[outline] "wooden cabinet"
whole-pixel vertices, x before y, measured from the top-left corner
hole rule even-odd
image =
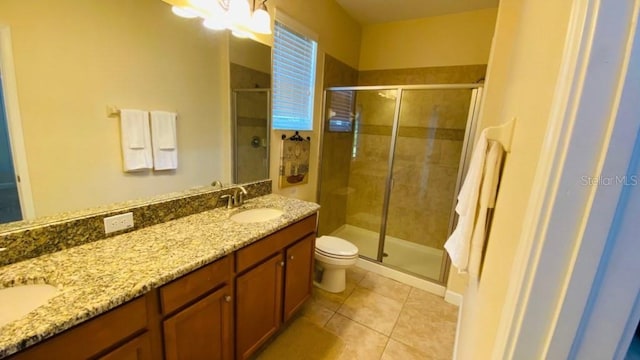
[[[285,284],[284,289],[284,302],[283,317],[285,322],[289,320],[311,295],[312,287],[313,265],[313,260],[315,245],[315,234],[310,234],[302,240],[288,248],[286,251]]]
[[[281,254],[277,254],[236,279],[236,358],[246,359],[272,336],[280,327],[281,319],[283,259]]]
[[[232,305],[230,291],[230,286],[227,285],[163,321],[165,359],[169,360],[186,359],[199,359],[220,360],[232,358],[231,333]]]
[[[166,360],[189,359],[229,360],[233,358],[233,340],[232,336],[233,302],[231,282],[233,263],[233,256],[228,256],[205,266],[159,288],[160,307],[164,318],[162,325],[164,336],[164,352]]]
[[[236,359],[247,359],[276,333],[282,323],[288,321],[301,306],[311,296],[312,280],[312,267],[314,252],[316,215],[313,215],[257,242],[236,252],[236,271],[241,272],[236,278]]]
[[[289,320],[311,294],[316,215],[312,215],[210,264],[204,266],[144,295],[39,344],[13,355],[11,359],[49,359],[53,358],[118,360],[193,359],[224,360],[249,358],[276,333],[283,323]]]

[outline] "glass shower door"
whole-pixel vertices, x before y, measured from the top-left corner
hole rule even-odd
[[[438,281],[441,279],[441,268],[445,254],[443,247],[449,233],[449,225],[455,193],[472,95],[472,89],[424,89],[418,90],[404,89],[402,93],[397,135],[393,157],[392,178],[387,216],[383,263]]]
[[[326,95],[325,118],[322,153],[320,202],[322,206],[319,218],[319,235],[332,235],[347,239],[358,247],[360,255],[375,260],[377,256],[386,186],[389,175],[389,154],[391,149],[396,102],[398,90],[340,90],[328,91]]]

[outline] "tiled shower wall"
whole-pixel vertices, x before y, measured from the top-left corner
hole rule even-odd
[[[236,106],[234,110],[237,116],[237,143],[235,149],[237,151],[238,163],[243,165],[238,167],[238,177],[237,182],[249,182],[268,178],[266,169],[268,168],[266,153],[267,153],[267,141],[268,127],[267,121],[269,108],[268,103],[268,97],[266,92],[236,92]],[[270,74],[259,71],[230,62],[230,81],[232,89],[252,89],[257,88],[270,89]],[[258,146],[252,146],[253,137],[258,137]]]
[[[323,138],[321,171],[320,178],[321,189],[319,201],[322,207],[319,213],[319,220],[318,233],[322,235],[329,234],[346,223],[347,211],[347,198],[349,191],[348,187],[351,162],[351,157],[353,134],[349,133],[330,132],[326,131],[328,127],[325,123]],[[335,86],[350,86],[357,83],[358,71],[326,54],[325,58],[323,83],[325,88]]]
[[[471,90],[415,90],[405,91],[401,108],[399,133],[394,161],[394,184],[391,194],[387,227],[387,235],[435,248],[441,249],[446,238],[457,176],[470,99]],[[348,173],[348,187],[337,187],[335,178],[322,178],[322,195],[328,183],[346,198],[347,209],[345,222],[339,210],[338,201],[328,202],[332,206],[327,212],[331,218],[326,220],[328,233],[344,223],[379,232],[385,187],[395,102],[392,92],[360,91],[356,100],[359,114],[359,129],[355,144],[356,156],[351,160],[353,137],[344,139],[343,144],[349,144],[349,149],[323,151],[323,170],[338,166],[332,162],[338,162],[343,170],[331,169],[331,174]],[[483,79],[487,65],[462,66],[368,71],[359,72],[358,85],[473,83]],[[323,147],[332,146],[328,141],[326,131]],[[327,207],[325,195],[320,197],[323,208]],[[350,158],[349,165],[341,164]],[[335,175],[341,179],[345,175]]]

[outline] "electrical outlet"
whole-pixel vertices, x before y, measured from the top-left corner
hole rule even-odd
[[[134,226],[133,216],[132,212],[122,214],[104,218],[105,235],[107,234],[118,231],[131,228]]]

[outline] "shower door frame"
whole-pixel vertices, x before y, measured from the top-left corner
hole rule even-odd
[[[463,83],[459,84],[434,84],[412,85],[387,85],[365,86],[342,86],[325,88],[322,101],[322,116],[320,124],[320,134],[322,138],[320,142],[318,169],[318,179],[321,179],[323,150],[327,97],[328,91],[367,91],[396,90],[397,94],[389,151],[388,167],[386,180],[381,222],[379,231],[377,259],[361,255],[359,256],[382,265],[438,284],[445,285],[448,277],[450,260],[448,256],[443,256],[439,279],[428,278],[399,267],[383,262],[389,205],[393,183],[393,168],[402,102],[402,97],[404,90],[436,90],[459,89],[470,89],[472,93],[469,109],[455,189],[456,196],[452,199],[452,209],[449,220],[449,235],[452,231],[457,221],[457,216],[454,210],[456,205],[456,198],[467,170],[472,148],[472,142],[475,137],[480,106],[484,84],[480,83]],[[321,187],[318,183],[316,194],[316,198],[320,200]]]
[[[232,122],[232,136],[231,143],[232,147],[233,171],[233,183],[238,183],[238,160],[237,133],[238,129],[237,102],[237,96],[238,92],[265,92],[267,96],[267,121],[266,128],[267,126],[266,135],[267,142],[266,151],[266,178],[269,178],[270,174],[270,149],[271,141],[270,143],[271,129],[271,88],[238,88],[231,90],[232,98],[231,96],[232,102],[231,114]]]

